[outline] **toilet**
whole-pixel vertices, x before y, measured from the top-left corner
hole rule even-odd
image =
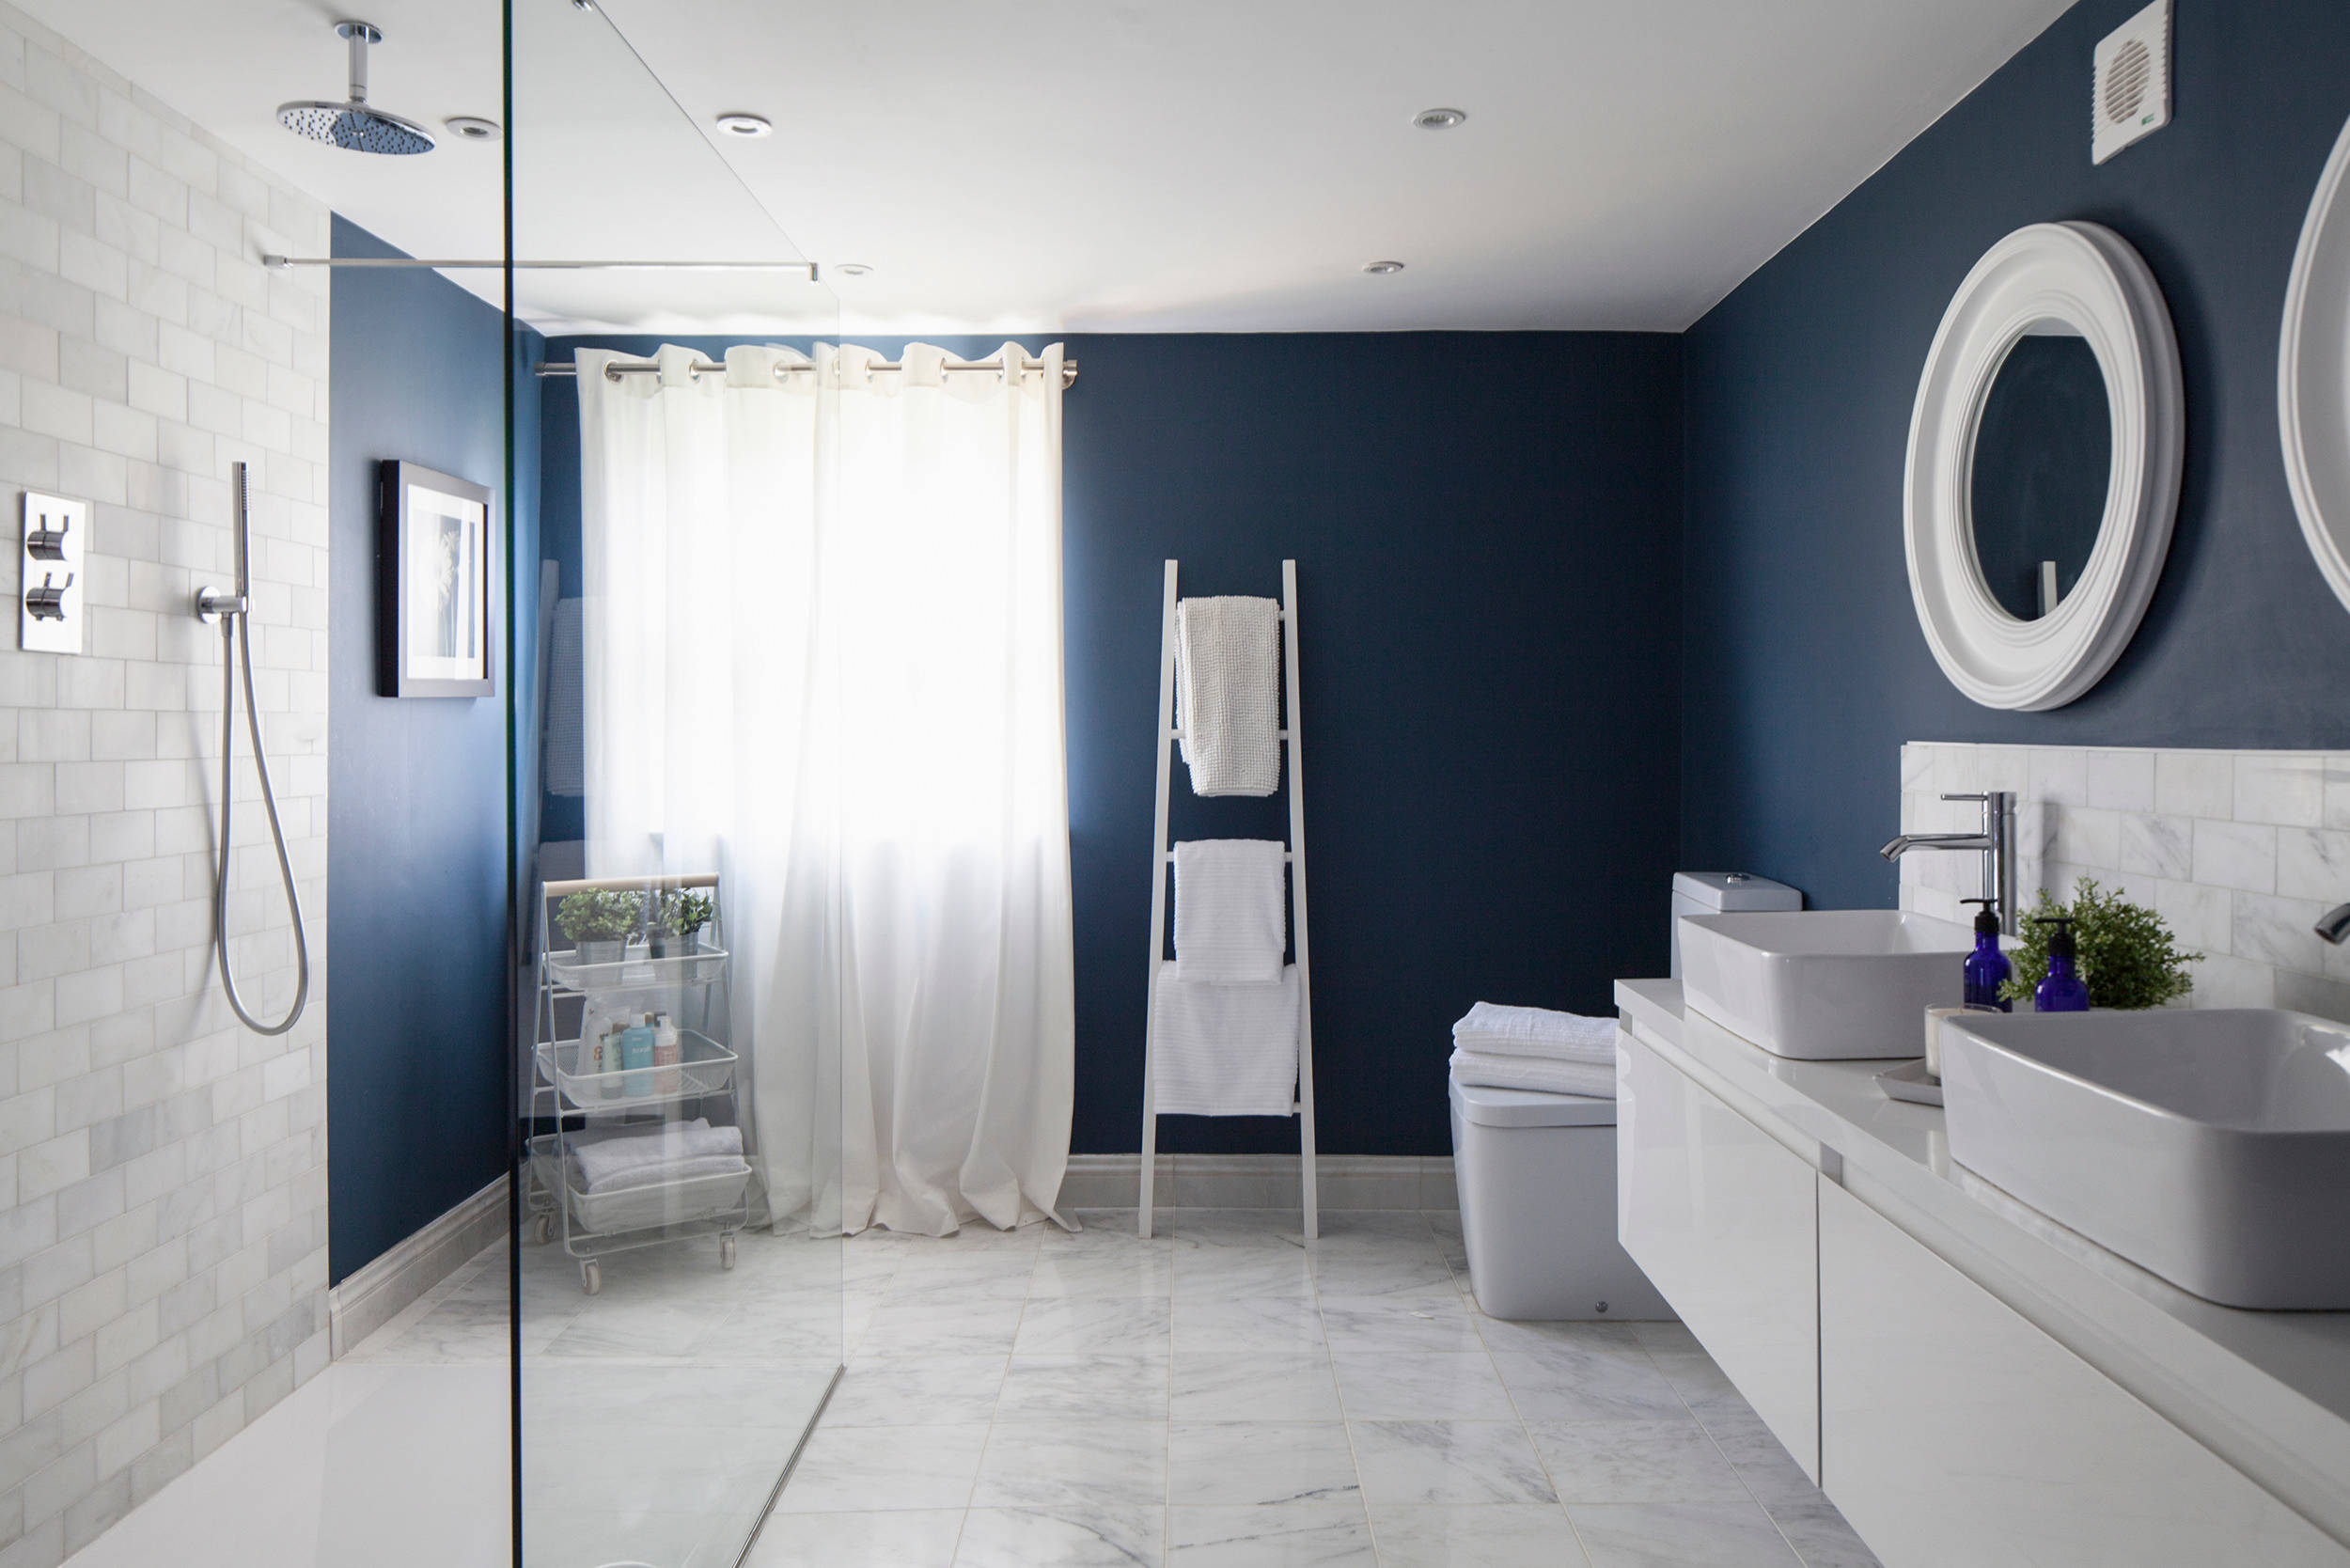
[[[1449,1082],[1456,1184],[1473,1290],[1480,1309],[1493,1318],[1523,1321],[1670,1319],[1675,1315],[1617,1240],[1617,1104],[1614,1100],[1460,1084],[1456,1076]],[[1681,916],[1729,911],[1800,909],[1803,895],[1783,884],[1740,872],[1682,872],[1675,875],[1672,896],[1672,974],[1680,974],[1678,926]]]

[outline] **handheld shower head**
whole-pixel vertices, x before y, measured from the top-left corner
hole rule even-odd
[[[346,102],[299,101],[282,104],[276,113],[283,127],[305,138],[352,150],[384,155],[410,155],[431,151],[436,144],[432,134],[417,124],[370,107],[367,102],[368,79],[367,52],[369,45],[382,40],[382,32],[365,22],[345,21],[336,24],[335,32],[349,42],[350,99]]]

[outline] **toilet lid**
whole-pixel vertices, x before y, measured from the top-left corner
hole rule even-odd
[[[1505,1127],[1612,1126],[1617,1123],[1617,1101],[1610,1099],[1479,1086],[1465,1086],[1454,1081],[1450,1091],[1465,1119],[1472,1124]]]

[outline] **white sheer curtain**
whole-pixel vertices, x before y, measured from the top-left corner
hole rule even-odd
[[[583,460],[587,798],[590,875],[717,868],[723,877],[737,1045],[749,1044],[760,1164],[776,1214],[942,1234],[977,1216],[1002,1227],[1052,1213],[1065,1167],[1073,1094],[1073,1006],[1060,610],[1060,362],[1056,345],[1042,373],[948,371],[942,350],[916,344],[885,374],[862,348],[736,348],[720,374],[694,375],[690,352],[665,346],[658,375],[604,376],[605,353],[579,353]]]

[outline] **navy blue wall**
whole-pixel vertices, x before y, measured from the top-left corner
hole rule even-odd
[[[2090,165],[2086,114],[2093,43],[2140,8],[2143,0],[2084,0],[1685,334],[1684,851],[1690,865],[1747,867],[1802,886],[1822,907],[1889,904],[1896,873],[1872,852],[1897,828],[1898,747],[1904,740],[2298,747],[2350,745],[2350,621],[2320,579],[2299,535],[2278,456],[2275,361],[2283,290],[2307,202],[2350,103],[2350,9],[2329,0],[2176,0],[2174,123],[2101,167]],[[1903,552],[1901,484],[1909,414],[1925,354],[1950,296],[1981,253],[2015,227],[2061,219],[2090,219],[2114,227],[2144,255],[2167,296],[2184,360],[2187,447],[2176,536],[2158,591],[2133,644],[2100,686],[2069,708],[2035,715],[1973,706],[1939,674],[1914,619]]]
[[[1336,1153],[1435,1153],[1448,1150],[1444,1082],[1449,1024],[1478,997],[1605,1011],[1612,976],[1662,972],[1678,819],[1679,348],[1673,336],[1579,334],[1066,337],[1083,376],[1065,402],[1065,604],[1078,1016],[1074,1151],[1117,1152],[1138,1147],[1162,560],[1180,558],[1185,593],[1278,594],[1280,560],[1298,559],[1321,1147]],[[546,540],[576,585],[576,402],[561,382],[545,395]],[[1293,1151],[1293,1121],[1167,1120],[1162,1149]],[[1179,836],[1286,836],[1278,802],[1198,801],[1179,788]],[[987,353],[994,341],[933,339],[959,353]],[[597,340],[641,353],[654,339]]]
[[[335,275],[331,312],[328,1037],[330,1277],[337,1281],[501,1173],[505,1158],[507,836],[506,708],[514,674],[501,652],[497,696],[477,699],[395,700],[375,696],[376,467],[384,460],[410,460],[491,488],[504,523],[504,320],[499,312],[430,271],[343,271]],[[364,229],[337,217],[332,237],[337,257],[400,255]],[[518,470],[536,480],[536,387],[522,424],[534,443]],[[517,553],[535,559],[536,540],[524,539]]]

